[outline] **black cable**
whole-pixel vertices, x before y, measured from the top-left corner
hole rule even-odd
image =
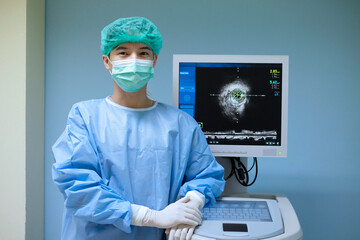
[[[235,164],[233,160],[234,159],[230,159],[231,163],[231,171],[229,175],[227,175],[229,176],[225,178],[225,181],[232,177],[234,174]]]
[[[238,164],[240,165],[236,172],[237,172],[239,176],[238,176],[237,180],[244,186],[248,185],[247,184],[249,179],[248,172],[246,169],[245,165],[241,162],[240,158],[238,159],[237,160]],[[239,180],[240,178],[240,182]]]
[[[256,157],[252,158],[254,159],[254,162],[256,167],[255,168],[255,172],[256,170],[255,175],[253,181],[249,184],[247,184],[247,188],[248,187],[254,184],[257,178],[258,174],[258,169],[257,158]]]
[[[247,169],[245,165],[241,162],[240,158],[230,158],[231,164],[231,171],[228,177],[224,179],[226,180],[235,175],[235,177],[240,184],[247,187],[253,185],[255,182],[257,178],[258,172],[258,168],[257,159],[255,156],[253,159],[253,163],[250,169]],[[249,185],[249,173],[255,166],[255,175],[253,180]]]
[[[256,161],[257,163],[257,158],[255,157],[253,157],[253,162],[252,167],[247,171],[250,172],[252,170],[255,164]]]

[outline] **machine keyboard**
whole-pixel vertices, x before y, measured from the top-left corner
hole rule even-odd
[[[212,207],[202,208],[203,220],[219,220],[224,221],[222,220],[231,221],[256,221],[267,222],[272,221],[268,206],[265,201],[224,201],[214,204]]]

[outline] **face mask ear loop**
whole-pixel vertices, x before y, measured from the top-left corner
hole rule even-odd
[[[110,56],[106,56],[109,62],[110,62],[112,66],[113,68],[113,64],[109,57]],[[112,74],[112,72],[109,68],[109,73]]]

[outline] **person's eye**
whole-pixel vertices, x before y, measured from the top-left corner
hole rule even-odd
[[[126,52],[119,52],[118,54],[122,56],[126,56]]]
[[[141,55],[145,55],[146,56],[150,54],[147,52],[141,52]]]

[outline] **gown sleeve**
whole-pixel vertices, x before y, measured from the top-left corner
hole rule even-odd
[[[224,189],[225,184],[224,175],[224,170],[222,166],[217,162],[215,158],[212,154],[208,145],[205,137],[203,133],[199,127],[197,127],[194,132],[192,141],[191,146],[191,150],[188,163],[186,168],[185,177],[185,182],[180,189],[180,196],[184,197],[188,191],[196,190],[205,196],[205,206],[208,206],[214,204],[216,200],[215,199],[220,196]]]
[[[71,212],[74,217],[82,218],[88,221],[100,224],[112,224],[121,230],[128,233],[131,232],[130,223],[131,225],[131,209],[130,202],[123,200],[117,193],[107,186],[101,175],[101,170],[99,165],[97,148],[91,136],[91,133],[78,106],[76,104],[70,111],[66,128],[62,134],[53,146],[52,149],[55,160],[52,169],[53,180],[60,190],[64,197],[64,205],[67,210]]]

